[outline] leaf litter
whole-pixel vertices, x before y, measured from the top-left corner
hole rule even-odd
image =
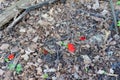
[[[108,5],[109,3],[110,2],[99,0],[94,1],[92,0],[67,0],[66,4],[56,4],[53,6],[45,7],[41,9],[30,12],[30,15],[27,20],[22,19],[22,22],[18,23],[15,27],[15,30],[10,34],[6,34],[0,33],[0,59],[2,59],[0,63],[0,78],[2,79],[19,80],[42,80],[46,79],[51,80],[51,79],[55,80],[59,79],[60,80],[85,80],[83,79],[90,80],[119,80],[120,78],[120,70],[119,72],[120,66],[120,58],[119,60],[120,54],[120,38],[119,34],[116,34],[114,25],[115,26],[112,16],[111,12],[110,7],[107,7],[103,8],[104,4]],[[117,11],[116,13],[115,11],[117,18],[118,19],[119,19]],[[10,54],[11,53],[15,53],[14,57],[13,55],[9,56]],[[111,23],[113,24],[111,29],[110,30]],[[117,27],[118,25],[119,27],[119,20],[118,21]],[[9,59],[5,58],[8,56]],[[115,3],[117,2],[112,2]]]

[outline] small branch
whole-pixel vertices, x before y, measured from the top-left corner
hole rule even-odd
[[[109,0],[111,9],[112,11],[112,13],[114,21],[116,32],[118,35],[119,33],[117,25],[117,21],[114,8],[113,3],[113,1],[111,0]]]
[[[21,12],[22,10],[28,8],[27,4],[31,3],[31,2],[35,0],[17,0],[16,2],[9,7],[4,10],[6,11],[3,11],[0,15],[0,30],[4,29],[6,27],[5,24],[9,23],[10,20],[14,18],[14,16]],[[0,1],[1,1],[2,0],[0,0]],[[26,7],[25,8],[25,6],[26,6]]]
[[[48,0],[48,1],[35,5],[29,7],[19,16],[6,28],[6,31],[9,32],[9,30],[13,28],[13,25],[14,27],[16,23],[20,21],[23,17],[31,11],[36,9],[39,8],[44,7],[42,6],[47,6],[56,2],[60,0]]]

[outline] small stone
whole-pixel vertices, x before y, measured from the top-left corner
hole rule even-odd
[[[4,72],[1,68],[0,71],[0,76],[2,76]]]
[[[6,43],[5,43],[1,45],[0,48],[1,50],[5,50],[9,48],[10,45]]]

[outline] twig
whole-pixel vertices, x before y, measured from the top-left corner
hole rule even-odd
[[[31,11],[35,9],[40,8],[44,6],[47,6],[56,2],[60,0],[48,0],[48,1],[35,5],[29,7],[19,16],[7,27],[6,31],[9,32],[10,29],[14,27],[12,26],[15,26],[16,23],[20,21],[23,17]]]
[[[112,11],[112,13],[114,21],[116,32],[118,35],[119,33],[117,26],[117,21],[114,8],[113,3],[113,1],[111,0],[109,0],[111,9]]]

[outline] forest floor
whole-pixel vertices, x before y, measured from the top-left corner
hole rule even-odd
[[[109,1],[105,0],[67,0],[66,4],[61,3],[53,4],[48,7],[44,7],[40,9],[33,10],[28,14],[18,23],[14,27],[10,34],[4,34],[4,30],[0,30],[0,80],[120,80],[120,35],[116,33],[111,9]],[[0,5],[0,14],[8,7],[15,3],[16,0],[1,0]],[[115,0],[113,2],[115,9],[115,13],[117,17],[118,22],[120,19],[120,5],[117,5]],[[120,33],[120,26],[117,26],[119,31]]]

